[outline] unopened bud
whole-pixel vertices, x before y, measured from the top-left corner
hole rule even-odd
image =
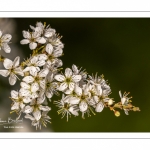
[[[108,100],[108,105],[112,105],[114,101],[111,99]]]
[[[120,112],[119,111],[115,111],[115,116],[118,117],[120,116]]]

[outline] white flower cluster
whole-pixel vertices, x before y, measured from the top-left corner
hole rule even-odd
[[[57,114],[62,114],[62,117],[67,116],[67,122],[68,120],[68,116],[75,115],[73,116],[78,116],[80,111],[83,119],[86,112],[89,117],[91,111],[94,115],[96,111],[101,113],[104,107],[108,107],[114,112],[116,116],[120,115],[118,111],[115,110],[115,108],[119,108],[123,109],[127,115],[129,110],[138,111],[138,108],[131,105],[130,98],[128,98],[126,92],[122,97],[121,92],[119,92],[121,100],[121,102],[114,104],[114,100],[108,96],[112,93],[110,87],[104,77],[95,75],[96,76],[91,76],[86,73],[85,70],[79,69],[76,65],[72,65],[72,69],[68,68],[65,69],[65,73],[60,73],[60,68],[63,64],[59,57],[63,55],[63,48],[64,46],[60,39],[61,37],[56,33],[55,29],[53,29],[48,25],[37,22],[36,27],[30,26],[33,31],[31,32],[27,31],[23,31],[24,39],[19,43],[24,44],[29,44],[29,48],[32,50],[32,54],[29,59],[26,60],[20,64],[20,57],[16,57],[14,61],[12,61],[8,58],[0,57],[0,61],[2,61],[4,66],[7,70],[0,70],[0,74],[6,78],[10,74],[9,81],[10,85],[14,85],[18,77],[15,75],[19,75],[23,77],[20,83],[20,88],[18,91],[12,90],[11,93],[11,99],[13,103],[11,107],[12,112],[16,112],[18,115],[18,120],[22,113],[25,114],[25,118],[32,120],[32,125],[37,128],[41,128],[41,125],[46,126],[47,122],[50,122],[50,118],[47,113],[52,109],[48,105],[47,98],[50,102],[54,94],[57,95],[62,92],[62,99],[58,101],[54,101],[59,109]],[[11,36],[7,34],[1,37],[1,45],[5,44],[9,41]],[[9,37],[7,40],[3,37]],[[8,52],[5,48],[4,50]]]

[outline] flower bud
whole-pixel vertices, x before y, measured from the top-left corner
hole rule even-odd
[[[115,111],[115,116],[118,117],[120,116],[120,112],[119,111]]]
[[[108,100],[108,105],[112,105],[114,101],[111,99]]]

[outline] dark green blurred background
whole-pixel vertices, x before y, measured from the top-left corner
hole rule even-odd
[[[41,131],[68,132],[150,132],[150,91],[149,87],[150,83],[150,18],[76,18],[18,18],[14,19],[16,26],[15,36],[17,36],[16,43],[23,54],[23,58],[29,57],[31,50],[29,50],[28,45],[20,45],[20,40],[23,39],[22,30],[28,30],[30,25],[35,25],[36,21],[46,22],[59,33],[63,36],[62,41],[64,44],[64,55],[62,58],[64,64],[62,68],[70,67],[75,64],[86,69],[89,74],[98,72],[99,75],[104,74],[105,79],[109,81],[112,91],[111,97],[117,102],[120,101],[119,94],[118,95],[119,90],[123,91],[131,92],[130,96],[133,96],[133,105],[140,106],[141,112],[129,112],[129,116],[126,116],[122,110],[119,118],[115,117],[113,112],[106,108],[101,113],[97,113],[96,116],[92,115],[92,117],[86,117],[86,119],[82,119],[81,116],[77,117],[71,117],[67,123],[66,118],[62,119],[60,115],[57,115],[57,109],[53,103],[50,103],[52,110],[50,111],[51,123],[46,131],[43,127]],[[11,89],[18,89],[18,85],[11,87],[8,83],[6,78],[0,77],[0,115],[4,113],[3,109],[7,110],[5,115],[10,116],[9,112],[11,102],[9,98],[9,94],[6,89],[10,92]],[[29,128],[35,131],[34,127],[31,128],[30,121],[26,123]],[[19,55],[18,52],[13,55],[15,56]],[[1,128],[1,131],[8,131]],[[23,131],[22,129],[17,131]],[[25,131],[31,131],[30,129]],[[15,117],[14,113],[12,116]]]

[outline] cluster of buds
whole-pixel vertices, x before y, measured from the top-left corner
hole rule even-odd
[[[62,60],[59,57],[63,56],[63,51],[64,45],[61,41],[61,36],[53,29],[48,25],[47,27],[45,23],[37,22],[36,27],[30,26],[32,32],[28,31],[23,31],[23,35],[25,39],[21,40],[20,44],[29,44],[29,49],[30,47],[32,53],[29,58],[24,61],[20,63],[20,56],[16,57],[14,61],[11,60],[0,55],[0,60],[3,64],[6,69],[4,70],[0,70],[0,75],[7,77],[9,76],[9,81],[10,85],[14,85],[19,78],[18,75],[22,77],[20,84],[20,88],[18,91],[12,90],[10,99],[12,100],[11,113],[16,112],[19,116],[15,119],[19,119],[22,114],[24,114],[24,117],[31,120],[31,124],[37,128],[41,128],[41,126],[46,126],[51,119],[48,114],[51,109],[48,105],[47,98],[51,103],[51,98],[55,95],[62,94],[62,100],[55,100],[54,102],[59,109],[57,114],[62,114],[62,118],[66,116],[68,122],[68,117],[72,115],[79,116],[80,111],[83,119],[86,113],[89,117],[92,112],[94,115],[98,112],[101,112],[106,107],[110,108],[114,113],[116,117],[120,116],[120,112],[116,109],[123,109],[127,116],[129,111],[140,111],[138,107],[133,106],[131,103],[131,97],[127,97],[128,93],[121,94],[120,90],[119,93],[121,101],[117,103],[111,98],[109,96],[111,93],[111,89],[103,75],[99,76],[97,74],[94,76],[90,76],[85,70],[79,69],[76,65],[72,65],[72,68],[66,68],[64,74],[60,71],[63,64]],[[7,34],[2,36],[2,32],[0,30],[0,34],[1,38],[0,41],[1,47],[5,52],[9,53],[11,49],[8,45],[11,39],[11,35]]]

